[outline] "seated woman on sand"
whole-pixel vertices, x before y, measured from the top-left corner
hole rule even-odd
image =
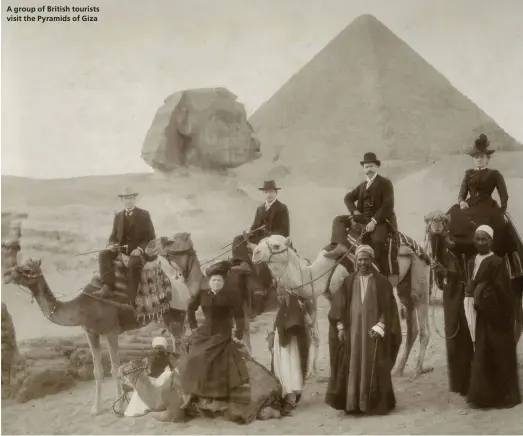
[[[152,342],[154,353],[150,360],[149,376],[152,382],[156,385],[161,385],[170,376],[173,369],[172,359],[172,354],[167,350],[168,346],[166,338],[160,337],[155,337]],[[148,406],[143,402],[135,390],[125,411],[124,415],[128,417],[144,416],[149,410]]]
[[[234,289],[227,288],[226,281],[230,266],[228,261],[223,261],[215,264],[207,269],[206,274],[209,278],[210,289],[199,292],[188,305],[188,319],[192,334],[187,354],[182,356],[177,367],[180,373],[181,387],[184,394],[184,402],[180,408],[186,408],[198,397],[213,400],[231,401],[232,396],[236,399],[243,396],[242,392],[249,387],[249,376],[237,344],[241,344],[243,332],[243,311],[241,301]],[[199,328],[194,314],[201,305],[205,320]],[[232,335],[233,319],[236,324],[235,336]]]

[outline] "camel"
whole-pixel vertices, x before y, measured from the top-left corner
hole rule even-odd
[[[226,415],[232,418],[236,417],[244,423],[251,423],[255,418],[262,419],[279,418],[279,398],[281,387],[277,379],[264,367],[247,354],[244,356],[250,380],[250,387],[249,404],[239,405],[225,401],[210,401],[201,397],[186,410],[179,408],[183,403],[181,387],[177,367],[158,387],[152,383],[146,372],[149,366],[148,359],[134,360],[122,365],[119,370],[122,380],[134,388],[141,399],[153,413],[154,418],[163,422],[183,422],[188,417],[208,413]]]
[[[181,232],[174,235],[171,243],[164,241],[157,241],[156,244],[151,243],[146,252],[152,254],[156,254],[165,255],[169,260],[180,272],[185,279],[191,295],[194,295],[201,290],[209,289],[208,278],[203,274],[201,265],[191,239],[190,233]],[[239,291],[241,295],[244,313],[244,326],[243,343],[251,353],[252,351],[250,336],[251,311],[250,300],[247,289],[242,289],[238,277],[232,271],[230,274],[231,285],[235,287],[240,287]]]
[[[4,274],[4,283],[12,283],[28,288],[36,301],[45,317],[50,321],[60,326],[81,326],[86,333],[93,360],[95,383],[95,394],[90,414],[95,415],[102,413],[101,400],[102,391],[103,373],[100,337],[104,335],[107,341],[111,365],[112,376],[116,383],[116,408],[120,409],[123,405],[122,386],[118,371],[120,364],[118,338],[123,332],[143,327],[152,321],[152,318],[138,324],[135,312],[129,305],[117,303],[110,300],[94,297],[89,293],[95,288],[91,285],[87,285],[80,294],[71,300],[63,302],[58,300],[49,287],[41,269],[41,261],[29,260],[21,265],[17,265],[16,260],[11,262],[14,266],[6,270]],[[159,257],[162,268],[171,282],[171,292],[180,302],[180,297],[189,295],[189,291],[186,285],[178,278],[178,274],[166,260]],[[181,310],[172,307],[171,300],[171,308],[163,314],[163,321],[168,331],[174,336],[178,336]]]
[[[252,259],[253,263],[266,262],[280,286],[306,299],[313,299],[317,308],[317,299],[320,295],[324,295],[330,300],[339,289],[344,280],[349,274],[346,268],[336,261],[325,257],[326,250],[321,250],[315,261],[310,264],[299,256],[292,248],[291,239],[278,235],[272,235],[262,240],[254,250]],[[424,358],[430,337],[429,322],[429,268],[425,261],[415,255],[409,247],[401,245],[399,253],[399,262],[400,270],[398,290],[398,296],[404,308],[407,327],[406,344],[401,358],[394,372],[398,376],[403,375],[408,358],[418,333],[420,337],[420,349],[416,367],[411,378],[415,378],[433,369],[423,367]],[[355,263],[355,256],[349,252],[348,259],[352,267]],[[313,340],[315,358],[317,358],[319,343]],[[313,318],[316,335],[318,337],[316,313]],[[410,282],[410,289],[407,289]]]
[[[425,216],[426,232],[426,242],[427,250],[434,264],[431,275],[431,283],[439,289],[444,288],[440,276],[445,275],[445,272],[450,271],[456,272],[462,284],[465,285],[467,280],[466,273],[466,263],[470,257],[470,252],[466,252],[460,253],[455,244],[449,237],[450,216],[439,210],[434,210]],[[519,342],[523,331],[523,305],[521,292],[515,292],[516,301],[515,312],[516,327],[515,325],[516,342]],[[512,277],[512,283],[515,289],[521,289],[522,277]],[[514,232],[515,236],[519,238],[519,243],[522,247],[522,239],[516,230]],[[516,229],[512,221],[513,228]],[[443,272],[443,274],[438,274],[438,272]]]

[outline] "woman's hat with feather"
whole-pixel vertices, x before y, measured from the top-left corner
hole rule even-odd
[[[496,150],[489,150],[490,142],[487,136],[482,133],[475,141],[473,147],[466,153],[469,155],[474,157],[482,154],[486,154],[488,156],[492,155]]]

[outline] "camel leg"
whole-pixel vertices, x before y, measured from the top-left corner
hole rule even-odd
[[[106,335],[108,350],[111,363],[111,373],[116,385],[115,410],[122,411],[123,405],[123,392],[121,378],[119,372],[120,362],[119,351],[118,336],[117,332]]]
[[[91,411],[91,415],[98,415],[102,412],[101,407],[101,389],[103,381],[104,375],[102,363],[102,356],[100,342],[100,336],[96,333],[87,331],[87,338],[91,352],[93,361],[93,372],[95,380],[95,394]]]
[[[423,369],[423,364],[426,351],[430,339],[429,316],[430,270],[423,260],[416,258],[412,258],[411,276],[412,280],[411,287],[411,298],[414,303],[417,325],[419,326],[420,340],[420,349],[417,364],[414,372],[411,378],[415,378],[425,372],[430,372],[432,368]]]
[[[406,324],[407,328],[405,346],[403,350],[402,356],[398,365],[394,371],[393,370],[393,375],[402,376],[409,356],[414,343],[418,334],[418,325],[416,317],[414,315],[414,308],[412,304],[407,305],[409,306],[404,306],[405,308]]]
[[[433,370],[431,367],[423,368],[423,364],[426,351],[429,341],[430,337],[429,320],[429,308],[428,303],[424,302],[419,304],[417,308],[416,307],[417,322],[419,326],[420,344],[420,349],[419,353],[416,367],[411,379],[418,378],[421,374],[429,372]]]

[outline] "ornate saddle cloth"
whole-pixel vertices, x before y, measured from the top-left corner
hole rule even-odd
[[[161,266],[161,261],[157,260],[146,262],[141,272],[141,278],[134,304],[137,314],[137,320],[158,319],[171,307],[170,303],[172,298],[171,283]],[[127,291],[127,269],[126,264],[129,257],[122,255],[114,262],[116,283],[115,285],[116,289],[115,296],[117,300],[122,300],[128,302]],[[95,273],[92,283],[96,288],[101,288],[101,281],[99,273]]]

